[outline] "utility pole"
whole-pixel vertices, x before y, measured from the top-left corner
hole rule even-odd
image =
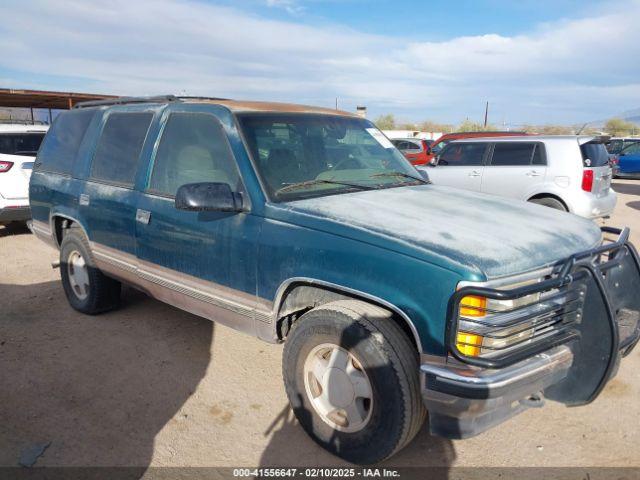
[[[338,110],[338,97],[336,97],[335,100],[335,110]]]
[[[484,119],[484,128],[486,129],[488,121],[488,116],[489,102],[487,101],[486,103]]]

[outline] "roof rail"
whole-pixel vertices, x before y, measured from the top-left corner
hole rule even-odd
[[[177,99],[182,100],[202,100],[223,101],[228,101],[231,99],[225,98],[216,97],[200,96],[178,96]]]
[[[179,101],[179,98],[173,95],[164,95],[160,96],[153,96],[131,97],[119,97],[111,99],[81,102],[77,104],[73,107],[74,109],[101,106],[117,105],[139,103],[167,103]]]

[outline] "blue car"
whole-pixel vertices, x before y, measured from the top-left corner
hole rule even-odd
[[[424,178],[370,121],[346,112],[298,105],[170,97],[132,98],[82,104],[58,116],[39,150],[30,184],[31,231],[59,250],[62,286],[72,308],[91,316],[118,307],[122,283],[129,284],[162,301],[272,343],[284,342],[282,374],[286,393],[302,428],[323,448],[353,463],[368,464],[386,459],[404,447],[422,427],[428,411],[430,433],[450,438],[474,436],[528,408],[542,405],[545,398],[573,406],[592,402],[616,373],[620,360],[633,349],[640,337],[640,263],[627,229],[599,228],[591,221],[543,206],[434,185]]]
[[[618,155],[618,163],[616,172],[616,176],[623,177],[640,178],[640,141],[631,144],[624,148]]]

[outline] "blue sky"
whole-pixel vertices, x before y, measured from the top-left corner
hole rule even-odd
[[[135,95],[170,93],[283,101],[332,106],[337,96],[341,108],[352,110],[358,105],[367,105],[371,118],[386,112],[408,121],[430,120],[450,122],[481,119],[485,101],[491,102],[490,119],[494,124],[551,123],[577,123],[605,118],[622,111],[640,107],[640,33],[640,0],[581,1],[571,0],[465,0],[461,1],[323,0],[107,0],[98,3],[78,0],[4,0],[0,5],[0,36],[3,40],[3,53],[0,57],[0,87],[70,90]]]

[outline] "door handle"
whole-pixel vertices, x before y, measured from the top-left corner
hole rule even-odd
[[[90,199],[89,195],[85,194],[80,194],[79,199],[79,205],[84,206],[88,206],[90,203]]]
[[[534,177],[541,176],[541,174],[534,170],[531,171],[526,173],[527,176]]]
[[[137,209],[136,214],[136,221],[143,224],[148,224],[150,220],[151,212],[144,210],[140,209]]]
[[[473,177],[477,177],[481,176],[481,173],[477,171],[473,170],[475,171],[472,171],[472,172],[468,174],[468,176]]]

